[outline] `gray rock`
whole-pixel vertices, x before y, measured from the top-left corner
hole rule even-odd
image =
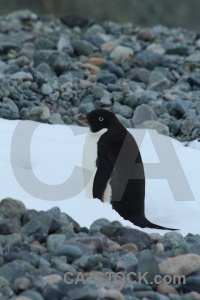
[[[134,125],[139,125],[146,121],[153,120],[154,122],[157,118],[155,113],[151,107],[145,104],[142,104],[135,109],[133,117],[131,120],[131,123]]]
[[[136,272],[138,264],[138,260],[134,254],[133,256],[133,254],[129,252],[119,257],[118,262],[117,260],[116,271],[119,272],[126,271],[128,273],[132,272]]]
[[[56,206],[57,207],[53,207],[45,212],[52,218],[54,218],[60,220],[61,216],[61,212],[60,208]]]
[[[35,51],[33,59],[34,59],[34,66],[36,67],[40,65],[41,64],[45,63],[54,69],[55,72],[61,73],[66,70],[69,64],[69,58],[67,54],[63,52],[61,52],[54,50],[38,50],[36,51]],[[41,70],[37,68],[37,69],[41,71]]]
[[[49,252],[55,252],[59,246],[63,245],[65,241],[65,235],[61,234],[51,234],[53,235],[49,235],[47,239],[47,248]]]
[[[190,135],[193,129],[198,126],[200,125],[198,120],[196,116],[188,116],[183,122],[181,126],[181,132],[186,135]]]
[[[93,53],[93,48],[92,44],[91,44],[88,42],[84,40],[75,39],[77,40],[72,40],[71,43],[74,49],[75,54],[80,55],[78,56],[83,55],[87,56]]]
[[[167,105],[168,110],[171,115],[177,117],[177,118],[181,118],[186,114],[188,113],[188,107],[185,101],[179,98],[176,98],[176,99],[169,101]]]
[[[187,63],[192,66],[200,66],[200,51],[197,51],[195,52],[186,58],[186,63]]]
[[[149,84],[148,89],[154,91],[161,91],[170,88],[171,84],[170,80],[165,77],[162,73],[157,71],[152,71],[149,77]]]
[[[193,276],[189,276],[186,278],[186,282],[180,287],[183,288],[188,291],[194,291],[198,293],[200,293],[200,286],[199,284],[200,280],[200,276],[198,275],[194,276],[196,275],[191,275]]]
[[[111,99],[111,94],[106,90],[104,90],[103,93],[103,95],[100,99],[100,101],[101,105],[105,105],[108,106],[112,104]]]
[[[44,300],[43,296],[37,292],[32,290],[27,290],[21,293],[20,294],[21,297],[27,297],[29,300],[29,298],[33,300]]]
[[[109,73],[100,75],[99,76],[97,80],[98,83],[101,83],[105,85],[111,84],[115,84],[117,80],[117,79],[116,75]]]
[[[24,233],[25,234],[29,236],[30,235],[34,233],[40,229],[41,229],[41,224],[40,220],[36,219],[32,219],[26,223],[22,228],[22,230]]]
[[[113,63],[109,62],[104,62],[106,63],[103,63],[101,67],[104,69],[108,70],[111,73],[115,74],[118,78],[125,77],[125,75],[123,69],[119,66]]]
[[[111,52],[110,56],[116,64],[120,64],[124,62],[125,61],[131,61],[133,60],[133,56],[134,52],[133,49],[132,49],[128,47],[122,46],[118,46]]]
[[[126,118],[118,114],[116,114],[116,116],[118,119],[122,124],[123,125],[127,128],[131,128],[132,126],[131,127],[131,123],[130,119],[126,119]]]
[[[41,38],[38,40],[37,39],[36,46],[37,50],[43,50],[54,49],[56,48],[56,44],[52,41],[49,39],[43,37]]]
[[[52,93],[53,91],[53,90],[50,84],[48,84],[44,83],[43,85],[42,83],[41,90],[41,91],[43,95],[48,95]]]
[[[6,199],[1,200],[0,205],[0,216],[6,217],[11,219],[16,217],[16,218],[20,219],[24,213],[25,213],[26,209],[25,205],[20,201],[9,198],[4,198]]]
[[[122,245],[129,243],[133,243],[136,244],[139,250],[142,250],[149,247],[151,243],[151,238],[146,233],[135,229],[123,227],[124,228],[119,228],[112,226],[103,226],[100,231],[101,233],[105,235],[112,240]]]
[[[93,233],[99,231],[102,226],[105,226],[110,225],[110,221],[106,219],[102,218],[100,219],[99,219],[93,222],[90,226],[90,232]]]
[[[136,126],[136,128],[153,129],[157,131],[158,133],[163,134],[168,136],[169,134],[169,128],[165,125],[162,123],[158,121],[146,121],[141,124]]]
[[[14,233],[10,235],[6,235],[6,243],[5,247],[8,249],[9,249],[15,246],[21,246],[22,242],[22,236],[18,233]]]
[[[29,263],[25,261],[16,259],[16,260],[7,263],[0,267],[0,276],[2,276],[10,282],[13,282],[18,278],[23,276],[27,273],[25,272],[30,272],[34,270],[34,267]]]
[[[129,106],[125,105],[121,105],[121,104],[117,102],[114,102],[113,106],[112,104],[112,111],[114,114],[118,114],[126,118],[131,118],[133,113],[132,109]]]
[[[2,235],[16,233],[21,233],[21,228],[19,224],[19,219],[18,221],[15,217],[3,218],[5,217],[0,217],[0,234],[4,234]]]
[[[9,119],[18,119],[20,118],[19,109],[15,102],[12,99],[5,97],[4,96],[0,110],[0,115],[1,117],[5,117]]]
[[[78,247],[70,245],[59,245],[56,249],[56,254],[59,255],[65,255],[71,260],[73,260],[80,257],[82,254],[81,250]]]
[[[149,284],[153,287],[155,287],[157,284],[153,281],[155,280],[155,276],[160,275],[160,271],[158,265],[158,264],[154,256],[150,251],[151,250],[145,250],[141,252],[140,251],[138,258],[139,256],[139,260],[137,269],[138,279],[139,279],[141,275],[145,274],[147,271],[147,273],[145,276],[145,278]],[[142,283],[146,283],[145,281]]]
[[[170,248],[182,248],[186,246],[186,242],[183,236],[178,232],[169,232],[165,234],[164,234],[161,240],[161,242],[165,245],[166,242],[167,244],[168,245],[172,247]]]
[[[49,117],[48,122],[51,124],[64,124],[64,121],[63,121],[60,113],[54,113]]]
[[[96,270],[102,266],[101,262],[102,258],[102,255],[100,254],[95,254],[93,255],[84,255],[81,257],[73,261],[72,266],[84,269],[86,271]]]
[[[138,100],[141,96],[142,95],[138,94],[131,92],[132,93],[128,93],[125,97],[124,104],[125,104],[131,107],[131,108],[135,108],[137,106],[138,102]]]
[[[144,68],[138,68],[136,67],[132,69],[128,72],[127,77],[128,75],[128,79],[129,78],[136,81],[145,83],[146,84],[148,83],[150,74],[150,71]]]
[[[86,114],[95,109],[94,104],[92,103],[82,103],[79,107],[79,113],[84,114]]]
[[[61,299],[61,298],[63,295],[59,289],[59,287],[57,285],[53,284],[47,284],[43,291],[43,292],[44,299],[52,299],[57,300]]]
[[[152,70],[156,67],[160,65],[162,65],[164,59],[163,58],[164,56],[160,54],[155,53],[148,51],[142,51],[138,53],[135,58],[135,62],[136,66],[150,70]]]

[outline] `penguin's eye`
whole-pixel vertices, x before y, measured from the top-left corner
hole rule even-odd
[[[103,121],[105,119],[103,117],[99,117],[98,119],[99,121]]]

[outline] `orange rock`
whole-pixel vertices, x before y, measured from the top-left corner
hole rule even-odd
[[[90,57],[88,60],[89,63],[100,65],[105,62],[106,62],[106,59],[99,57]]]
[[[134,254],[134,255],[138,253],[138,249],[136,245],[133,243],[129,243],[122,245],[121,248],[130,252]]]
[[[88,69],[93,73],[96,73],[100,71],[100,68],[99,67],[94,65],[90,63],[87,63],[83,64],[83,66],[84,67]]]

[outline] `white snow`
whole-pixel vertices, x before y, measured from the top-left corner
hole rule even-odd
[[[147,232],[159,232],[163,234],[167,231],[152,229],[142,229],[135,226],[118,215],[112,208],[110,204],[105,204],[97,199],[88,199],[85,194],[82,173],[81,169],[77,168],[82,166],[82,158],[85,139],[88,128],[75,126],[51,125],[28,121],[12,121],[0,119],[0,199],[8,197],[20,200],[29,208],[39,210],[47,210],[58,205],[62,211],[67,213],[82,226],[89,227],[93,221],[99,218],[106,218],[111,221],[118,220],[125,226],[129,226]],[[168,157],[167,164],[161,167],[171,172],[171,184],[173,184],[175,193],[171,189],[167,179],[147,179],[146,184],[146,217],[152,222],[163,226],[180,229],[180,233],[185,236],[189,233],[198,234],[200,226],[200,189],[199,185],[200,175],[200,143],[196,141],[187,147],[175,140],[157,134],[156,139],[166,157]],[[156,164],[160,164],[160,157],[154,142],[151,138],[151,130],[142,135],[145,131],[129,129],[131,133],[135,136],[141,151],[144,163],[154,163],[154,165],[145,164],[145,170],[150,178],[156,169]],[[169,151],[168,144],[173,145],[176,155]],[[75,166],[77,166],[75,177],[71,176]],[[27,144],[30,140],[30,150]],[[69,183],[63,183],[69,179]],[[36,130],[31,134],[32,129]]]

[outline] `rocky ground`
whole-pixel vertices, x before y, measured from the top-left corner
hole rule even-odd
[[[189,234],[185,239],[179,232],[170,232],[163,235],[156,234],[149,234],[134,229],[123,227],[118,221],[110,222],[105,219],[96,220],[89,229],[80,227],[72,218],[55,207],[45,212],[26,209],[22,202],[10,199],[3,199],[0,204],[0,300],[23,300],[75,300],[82,299],[87,300],[100,299],[127,300],[147,299],[166,300],[191,300],[200,299],[200,235]],[[159,283],[154,279],[158,276]],[[71,274],[66,276],[67,271]],[[112,273],[109,278],[108,273]]]
[[[0,18],[0,117],[11,119],[29,119],[54,124],[74,124],[83,125],[77,118],[78,113],[86,113],[96,108],[105,108],[114,112],[126,127],[153,128],[164,134],[172,136],[182,141],[186,141],[199,138],[200,134],[200,40],[198,34],[184,29],[172,29],[161,26],[145,29],[139,27],[131,23],[122,25],[110,22],[99,24],[93,21],[71,16],[60,19],[44,20],[28,10],[14,13]]]
[[[79,113],[86,113],[96,108],[104,108],[113,111],[126,127],[147,128],[155,128],[160,132],[183,141],[189,141],[200,137],[200,40],[198,34],[184,29],[172,29],[161,26],[146,29],[130,24],[123,25],[110,22],[99,24],[93,21],[71,16],[67,16],[61,20],[57,19],[45,20],[27,10],[0,17],[0,117],[11,119],[26,119],[53,124],[74,124],[83,125],[77,117]],[[200,299],[200,235],[189,234],[186,238],[179,233],[171,232],[164,235],[154,234],[149,235],[140,231],[124,227],[118,222],[110,222],[104,219],[95,221],[89,229],[81,227],[57,207],[45,212],[27,210],[22,203],[8,199],[0,202],[0,299],[37,300],[95,299],[134,300],[138,299],[175,300]],[[67,284],[64,280],[64,275],[67,271],[72,273],[73,284]],[[170,279],[174,275],[184,275],[187,282]],[[127,276],[131,271],[137,274],[130,277],[133,282],[123,281],[123,276]],[[163,282],[158,284],[154,282],[155,275],[160,275]],[[101,283],[97,282],[94,275],[105,275]],[[139,275],[148,272],[147,279],[140,282]],[[79,272],[83,273],[83,278],[75,283]],[[111,278],[107,277],[106,272],[113,272]],[[168,284],[163,281],[168,276]],[[118,272],[119,278],[115,277]]]

